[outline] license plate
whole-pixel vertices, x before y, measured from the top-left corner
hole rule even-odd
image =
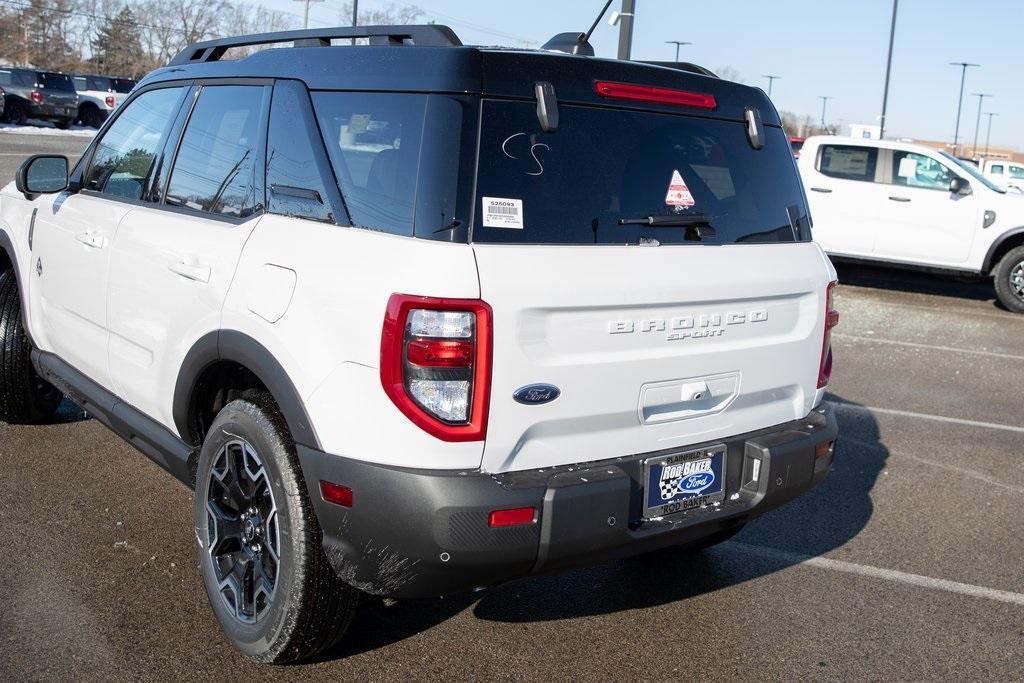
[[[660,517],[724,500],[724,481],[726,454],[726,445],[720,444],[704,448],[671,455],[655,457],[645,461],[646,482],[644,518]]]

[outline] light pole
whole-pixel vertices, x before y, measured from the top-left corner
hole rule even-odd
[[[667,44],[675,44],[675,62],[679,63],[679,47],[686,45],[692,45],[691,42],[672,40],[668,40],[664,42]]]
[[[994,116],[998,116],[998,113],[990,112],[986,112],[985,114],[988,118],[988,122],[986,139],[984,155],[987,159],[989,151],[989,146],[991,131],[992,124],[992,120]]]
[[[826,109],[827,101],[834,98],[832,96],[819,96],[822,102],[821,127],[823,131],[826,130]]]
[[[972,96],[975,96],[979,98],[978,110],[976,122],[976,126],[974,140],[972,148],[972,156],[977,156],[977,146],[980,127],[980,121],[982,110],[982,105],[984,98],[993,96],[991,94],[979,93],[972,93]]]
[[[310,6],[311,2],[319,2],[323,0],[297,0],[304,3],[304,16],[303,27],[308,29],[309,25],[309,16]]]
[[[776,75],[764,75],[761,77],[768,79],[768,97],[771,98],[773,82],[781,78],[780,76]]]
[[[635,11],[635,0],[622,0],[622,8],[619,14],[619,30],[618,59],[623,60],[629,60],[631,55],[631,50],[633,27]]]
[[[880,125],[879,138],[884,140],[884,136],[886,124],[887,108],[892,60],[898,5],[898,0],[893,0],[893,7],[891,23],[889,44],[885,79],[884,84],[882,108],[880,119]]]
[[[980,67],[980,65],[966,62],[951,62],[950,65],[959,66],[962,68],[960,91],[959,95],[955,131],[953,145],[953,152],[956,157],[958,150],[959,134],[959,130],[961,115],[963,94],[965,81],[966,69],[969,67]]]

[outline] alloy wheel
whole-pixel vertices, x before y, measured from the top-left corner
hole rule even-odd
[[[209,477],[206,503],[209,549],[221,599],[239,621],[250,624],[258,622],[271,606],[276,588],[280,563],[280,533],[277,506],[270,483],[269,474],[258,454],[251,444],[241,439],[233,439],[222,446],[216,455]]]
[[[1011,269],[1009,276],[1009,282],[1011,289],[1018,298],[1024,301],[1024,262],[1021,262]]]

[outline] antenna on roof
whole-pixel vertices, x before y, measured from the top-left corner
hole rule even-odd
[[[557,34],[543,45],[541,49],[558,51],[576,55],[595,56],[594,48],[589,44],[589,39],[611,4],[613,0],[607,0],[600,12],[587,32],[581,33],[570,32]]]

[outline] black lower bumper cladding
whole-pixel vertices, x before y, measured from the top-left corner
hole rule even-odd
[[[297,447],[310,495],[322,527],[324,551],[339,575],[353,586],[372,594],[401,598],[435,597],[494,585],[532,574],[554,572],[695,541],[728,529],[782,505],[818,484],[831,468],[838,429],[832,409],[823,405],[799,420],[723,440],[727,447],[724,502],[659,518],[643,519],[644,460],[701,445],[575,465],[493,475],[472,471],[434,471],[381,466]],[[538,510],[534,524],[492,528],[488,523],[491,511],[531,506]],[[354,492],[351,509],[323,501],[319,485],[321,480],[349,487]]]

